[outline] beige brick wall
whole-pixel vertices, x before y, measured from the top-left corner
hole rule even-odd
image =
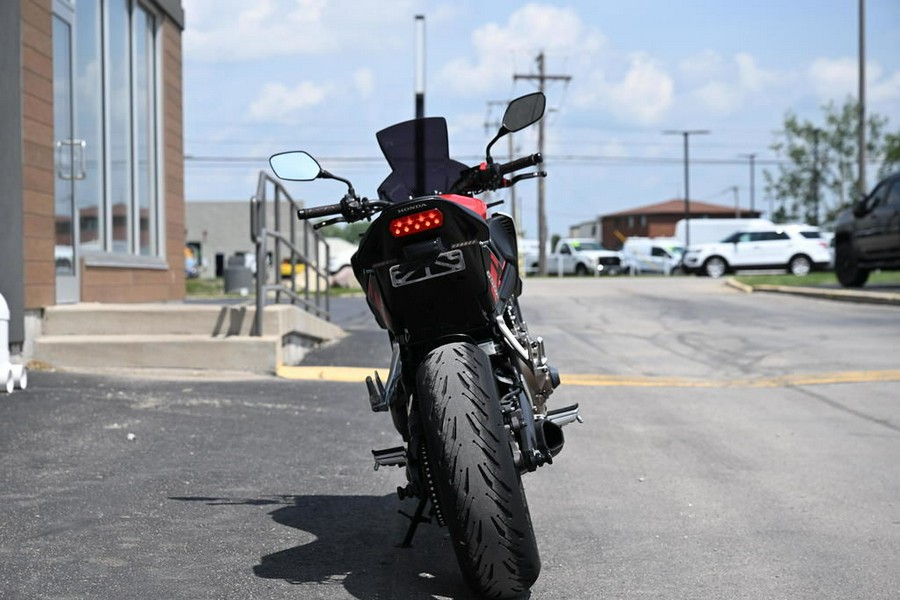
[[[23,65],[22,77],[23,97],[23,168],[25,308],[30,309],[55,304],[54,229],[54,188],[52,86],[52,28],[50,0],[21,0]]]

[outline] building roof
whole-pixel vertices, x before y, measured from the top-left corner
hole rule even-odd
[[[611,217],[654,214],[655,215],[666,214],[683,215],[685,211],[685,201],[681,199],[673,199],[666,201],[637,207],[623,211],[608,214],[603,217]],[[735,215],[735,207],[690,200],[690,214],[718,214],[731,216]],[[761,213],[757,211],[752,211],[739,207],[740,216],[745,217],[758,217]]]

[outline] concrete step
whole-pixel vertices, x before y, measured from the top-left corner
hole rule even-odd
[[[91,368],[176,368],[259,371],[274,372],[279,366],[298,364],[306,352],[322,342],[342,337],[345,333],[340,328],[295,306],[280,304],[265,307],[261,336],[253,336],[255,305],[230,306],[193,304],[119,304],[85,303],[50,307],[45,310],[40,336],[35,340],[33,358],[56,367]]]
[[[35,358],[54,366],[76,368],[178,368],[272,372],[275,366],[282,364],[282,337],[273,335],[256,337],[239,336],[223,338],[200,335],[127,335],[82,335],[42,336],[35,341]]]
[[[188,304],[123,304],[82,303],[78,304],[52,306],[45,309],[41,331],[48,335],[97,335],[130,333],[137,334],[188,334],[231,335],[248,334],[256,310],[245,306],[231,306]]]

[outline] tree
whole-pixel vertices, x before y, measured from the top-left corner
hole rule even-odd
[[[775,173],[764,169],[767,193],[783,204],[773,217],[776,220],[802,220],[815,225],[830,225],[841,210],[858,199],[858,127],[859,119],[858,102],[849,97],[840,108],[833,101],[822,107],[824,114],[824,124],[817,125],[807,120],[802,121],[791,111],[787,112],[781,138],[769,147],[784,159]],[[889,120],[873,113],[866,121],[866,149],[868,162],[881,165],[878,170],[879,178],[900,164],[900,132],[884,133]]]
[[[359,243],[361,237],[370,225],[369,221],[360,221],[350,224],[339,224],[327,226],[320,230],[323,236],[328,237],[339,237],[355,244]]]

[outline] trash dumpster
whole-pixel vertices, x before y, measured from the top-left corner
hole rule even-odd
[[[239,293],[246,296],[253,287],[253,274],[251,268],[246,265],[246,258],[242,255],[235,255],[228,258],[223,271],[224,293]]]

